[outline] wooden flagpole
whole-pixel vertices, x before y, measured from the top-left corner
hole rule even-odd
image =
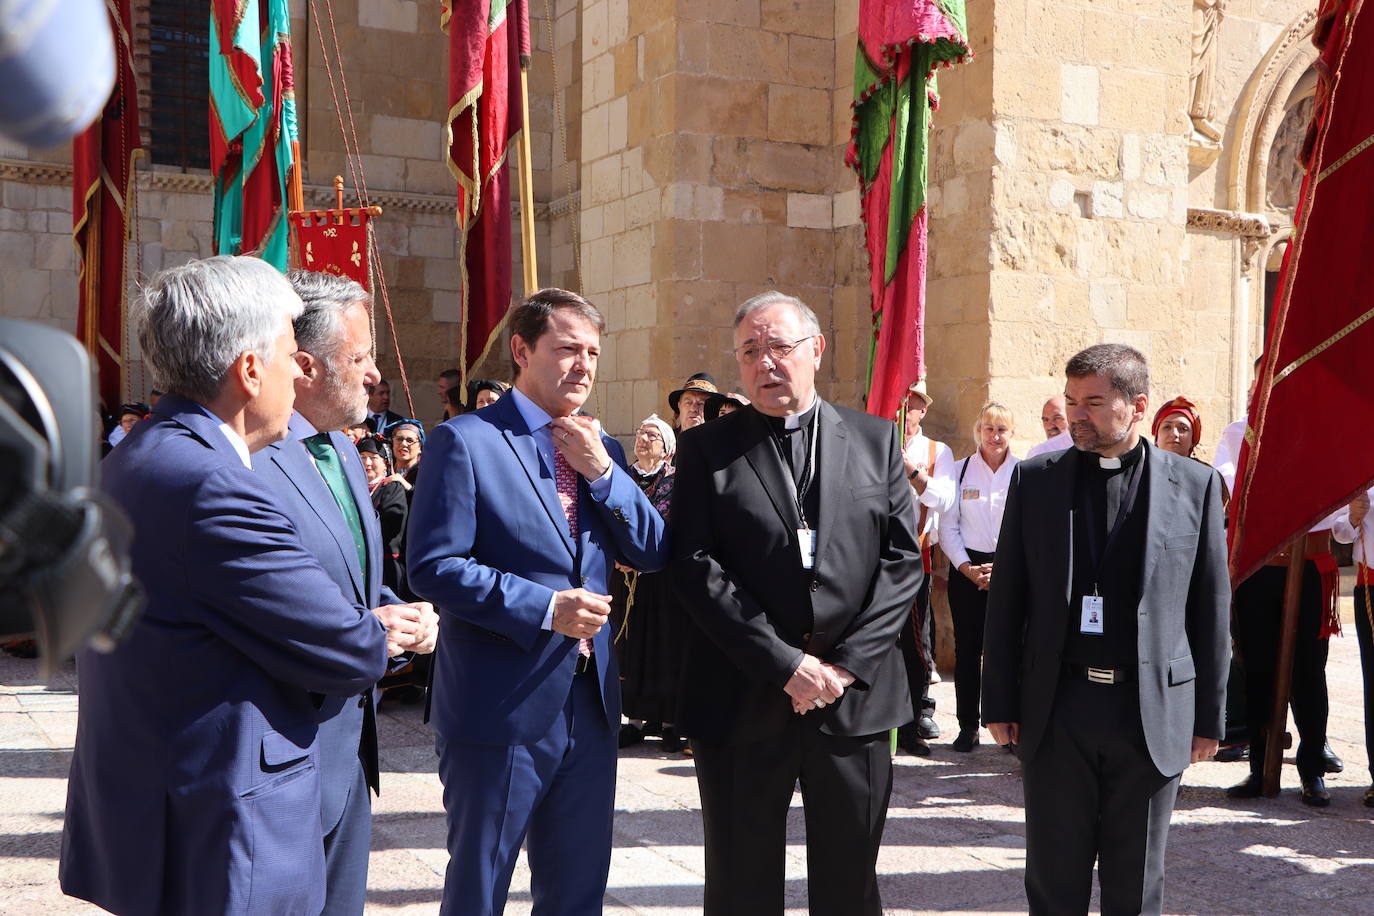
[[[520,63],[520,93],[522,126],[517,138],[517,147],[519,176],[521,236],[524,292],[527,296],[540,288],[537,276],[537,258],[534,228],[534,214],[530,136],[530,119],[528,93],[528,75],[529,59],[523,56]]]
[[[1274,797],[1279,793],[1281,771],[1292,677],[1306,548],[1306,530],[1296,536],[1289,546],[1290,554],[1286,577],[1276,665],[1274,693],[1268,727],[1264,739],[1265,754],[1262,775],[1262,794],[1266,797]]]

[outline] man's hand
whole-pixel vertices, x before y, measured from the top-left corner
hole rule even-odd
[[[800,705],[805,704],[808,709],[818,708],[817,701],[823,706],[833,702],[843,693],[846,685],[841,679],[838,673],[843,671],[852,684],[853,676],[843,669],[827,665],[814,656],[806,653],[783,688],[793,700],[793,708],[800,712]]]
[[[578,639],[594,637],[606,623],[610,612],[611,595],[598,595],[581,588],[559,591],[555,595],[552,628],[555,632]]]
[[[1014,745],[1019,742],[1019,723],[1013,722],[1009,723],[988,723],[987,727],[995,742],[1000,746]]]
[[[958,570],[980,590],[987,590],[990,584],[992,568],[992,563],[977,565],[967,562]]]
[[[389,657],[394,657],[408,651],[419,651],[411,647],[424,642],[429,627],[437,627],[437,616],[428,602],[413,604],[386,605],[373,609],[372,613],[381,621],[387,632],[387,652]],[[426,652],[434,651],[432,642]],[[424,609],[428,609],[428,621]]]
[[[1370,508],[1371,502],[1367,492],[1359,494],[1349,505],[1349,521],[1352,526],[1359,528],[1362,524]]]
[[[1191,763],[1197,763],[1212,759],[1216,755],[1220,742],[1216,739],[1193,736],[1191,747]]]
[[[593,481],[601,477],[611,466],[611,459],[601,439],[599,423],[592,418],[574,415],[551,420],[550,425],[554,445],[564,456],[572,468],[589,481]]]
[[[439,616],[430,602],[419,601],[410,603],[409,606],[418,610],[420,615],[421,630],[411,645],[407,646],[404,650],[420,654],[430,654],[435,650],[439,629]]]

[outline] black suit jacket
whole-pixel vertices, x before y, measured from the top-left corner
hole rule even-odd
[[[683,433],[676,459],[677,471],[672,510],[672,577],[681,606],[696,622],[688,647],[679,729],[690,737],[723,743],[763,738],[781,731],[795,714],[783,689],[804,651],[852,672],[858,680],[836,703],[811,713],[828,733],[852,736],[875,734],[910,720],[908,684],[896,639],[923,579],[911,492],[904,473],[897,427],[891,422],[821,402],[818,448],[819,515],[814,577],[802,568],[797,543],[797,511],[784,475],[789,473],[771,438],[766,419],[749,407]]]
[[[1145,444],[1149,474],[1146,545],[1142,559],[1141,599],[1137,609],[1137,679],[1142,727],[1152,760],[1163,776],[1177,775],[1189,764],[1192,736],[1222,737],[1225,687],[1229,664],[1228,620],[1230,597],[1220,478],[1209,466]],[[983,664],[983,722],[1020,722],[1019,753],[1024,760],[1034,756],[1046,729],[1061,674],[1063,646],[1078,611],[1072,603],[1075,449],[1023,460],[1013,472],[996,553],[988,603]]]
[[[394,411],[388,409],[384,414],[381,428],[379,429],[370,411],[364,422],[373,433],[385,433],[391,426],[405,418]]]

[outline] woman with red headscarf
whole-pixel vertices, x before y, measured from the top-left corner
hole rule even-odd
[[[1185,397],[1178,396],[1162,405],[1155,415],[1151,429],[1155,445],[1185,457],[1191,457],[1202,435],[1201,419],[1195,404]]]

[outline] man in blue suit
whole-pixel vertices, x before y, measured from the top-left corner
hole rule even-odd
[[[534,294],[511,313],[511,351],[517,374],[512,393],[486,408],[447,421],[430,433],[409,526],[408,552],[411,587],[439,607],[442,617],[433,703],[450,854],[441,913],[452,916],[502,913],[519,848],[526,841],[536,914],[599,914],[609,869],[620,702],[616,662],[606,621],[609,610],[608,582],[616,561],[641,570],[658,570],[666,560],[663,522],[626,470],[623,449],[590,418],[577,415],[593,385],[604,321],[597,309],[575,293],[550,288]]]
[[[381,377],[372,358],[371,296],[355,281],[327,274],[296,271],[289,278],[305,309],[294,323],[297,362],[302,374],[295,382],[295,408],[287,437],[254,454],[253,465],[279,498],[277,504],[344,595],[361,610],[370,610],[388,628],[388,655],[432,651],[437,634],[437,616],[428,602],[407,605],[381,583],[381,532],[356,447],[339,429],[362,422],[367,410],[367,387]],[[372,688],[359,695],[320,697],[318,738],[322,801],[321,817],[327,874],[326,916],[358,916],[364,911],[371,823],[369,788],[379,792],[378,745]]]
[[[285,279],[261,259],[218,257],[166,270],[151,281],[142,310],[139,343],[165,396],[102,466],[102,487],[134,523],[132,567],[147,593],[147,608],[125,641],[109,654],[87,651],[79,655],[80,704],[59,873],[63,890],[119,914],[316,914],[325,904],[325,852],[320,830],[321,784],[318,699],[359,696],[386,669],[386,630],[324,571],[263,480],[250,470],[250,455],[286,434],[298,370],[292,324],[302,304]]]

